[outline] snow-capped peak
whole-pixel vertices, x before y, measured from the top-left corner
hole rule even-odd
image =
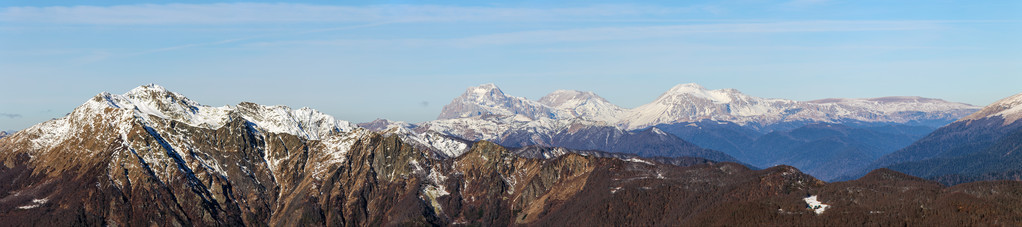
[[[167,93],[169,92],[166,88],[156,84],[152,83],[144,85],[142,85],[132,89],[125,94],[125,95],[136,94],[159,93]]]
[[[1013,123],[1022,118],[1022,93],[1020,93],[1015,95],[1002,99],[985,107],[979,111],[961,119],[958,121],[976,120],[984,118],[995,117],[995,116],[1004,118],[1005,122],[1004,123],[1005,125]]]
[[[592,92],[571,90],[556,90],[539,99],[538,102],[556,108],[571,107],[571,104],[584,102],[588,101],[607,102],[606,100]]]
[[[113,108],[133,110],[140,118],[147,119],[151,116],[166,119],[179,121],[198,127],[218,128],[226,122],[228,113],[231,108],[227,106],[221,107],[213,107],[202,105],[180,94],[168,91],[160,85],[150,84],[137,87],[122,95],[111,94],[107,92],[101,93],[84,105],[94,105],[107,106]]]
[[[532,119],[551,118],[556,117],[555,111],[548,107],[540,103],[520,97],[509,96],[505,94],[495,85],[491,83],[469,88],[460,96],[456,98],[449,104],[444,107],[438,119],[448,119],[470,117],[488,115],[504,115],[511,116],[520,114],[528,117]]]
[[[581,118],[589,120],[593,120],[609,122],[615,121],[620,114],[624,111],[624,109],[611,103],[592,92],[587,92],[571,90],[557,90],[541,98],[538,102],[571,115],[568,116]]]
[[[489,83],[469,88],[462,96],[476,101],[483,102],[493,102],[502,101],[508,98],[495,84]]]
[[[317,140],[332,134],[349,132],[358,126],[346,121],[336,120],[334,117],[310,108],[306,107],[294,110],[286,106],[265,106],[247,102],[243,102],[237,106],[236,112],[240,113],[242,117],[267,131],[277,133],[283,133],[295,135],[310,139]]]
[[[693,98],[709,100],[715,103],[729,103],[740,96],[746,96],[734,89],[729,89],[709,90],[702,86],[694,83],[689,83],[685,84],[680,84],[673,87],[659,97],[656,102],[676,103],[684,100]]]
[[[468,90],[472,91],[472,93],[486,93],[494,91],[502,93],[498,86],[497,86],[493,83],[485,83],[487,84],[482,84],[478,86],[469,88]]]
[[[670,89],[667,93],[686,93],[699,91],[703,91],[707,90],[706,88],[696,83],[683,83],[685,84],[680,84],[676,85]]]
[[[331,116],[307,107],[294,110],[286,106],[266,106],[244,102],[235,107],[228,106],[218,107],[213,107],[200,104],[178,93],[172,92],[161,86],[154,84],[148,84],[133,89],[122,95],[112,94],[105,92],[101,93],[78,108],[88,112],[101,113],[107,108],[128,110],[143,121],[150,121],[153,117],[162,119],[178,121],[193,126],[214,129],[221,127],[230,119],[231,113],[239,113],[241,117],[253,123],[258,127],[269,132],[293,134],[304,138],[317,140],[329,134],[349,131],[356,126],[346,121],[336,120]]]

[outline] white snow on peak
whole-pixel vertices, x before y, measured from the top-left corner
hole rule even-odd
[[[975,113],[959,120],[960,121],[975,120],[992,117],[1000,117],[1005,120],[1003,124],[1006,125],[1013,123],[1022,118],[1022,93],[1020,93],[997,101],[987,106]]]
[[[385,135],[397,135],[403,142],[420,145],[437,152],[447,157],[451,158],[460,156],[468,151],[470,147],[468,143],[450,137],[432,130],[425,130],[421,132],[417,132],[408,128],[415,126],[402,122],[393,122],[380,132]]]
[[[552,108],[564,113],[564,115],[591,120],[611,122],[616,121],[619,116],[624,112],[624,109],[611,103],[592,92],[587,92],[571,90],[557,90],[539,99],[538,102]]]
[[[573,104],[589,101],[596,101],[607,102],[603,98],[598,96],[594,92],[590,92],[571,90],[557,90],[550,93],[538,100],[541,103],[551,107],[562,108],[577,106]]]
[[[313,109],[305,107],[294,110],[286,106],[265,106],[246,102],[238,105],[237,110],[245,119],[253,123],[260,128],[269,132],[290,134],[313,140],[318,140],[328,135],[349,132],[358,126],[346,121],[338,120],[331,116]]]
[[[445,119],[460,118],[489,115],[511,115],[520,114],[525,115],[532,119],[556,117],[556,111],[540,103],[520,97],[509,96],[505,94],[493,84],[485,84],[475,87],[470,87],[460,96],[456,98],[449,104],[444,107],[438,119]]]
[[[472,93],[477,94],[484,94],[494,92],[501,94],[503,94],[502,92],[495,84],[491,83],[486,83],[488,84],[483,84],[476,87],[471,88]]]
[[[731,100],[726,91],[722,90],[708,90],[704,87],[700,85],[693,83],[689,83],[685,84],[680,84],[673,87],[666,92],[662,94],[660,99],[673,96],[685,95],[689,95],[701,98],[709,99],[718,102],[730,102]]]
[[[769,120],[780,120],[769,118],[773,115],[781,115],[786,110],[782,108],[796,103],[795,101],[778,99],[768,99],[749,96],[733,89],[708,90],[698,84],[682,84],[673,87],[652,102],[627,111],[624,118],[620,118],[618,125],[631,129],[639,129],[661,124],[698,121],[706,119],[713,120],[733,121],[741,124],[756,120],[764,120],[759,118],[766,115]]]
[[[84,105],[97,105],[101,103],[113,108],[132,110],[138,116],[147,120],[151,117],[155,117],[183,122],[193,126],[209,128],[218,128],[227,122],[228,113],[233,109],[229,106],[219,107],[212,107],[199,104],[178,93],[171,92],[158,85],[150,84],[135,88],[122,95],[111,94],[104,92]]]
[[[489,84],[485,84],[475,87],[470,88],[466,91],[465,96],[470,98],[478,102],[497,102],[511,97],[506,96],[501,89],[494,84],[490,83]]]
[[[977,109],[977,107],[968,104],[951,102],[944,100],[911,96],[894,96],[892,97],[868,98],[835,98],[807,101],[806,103],[816,104],[822,106],[839,106],[845,108],[852,108],[870,110],[880,113],[889,113],[900,112],[917,111],[938,112],[950,109]]]
[[[536,101],[505,94],[494,84],[485,84],[475,87],[470,87],[460,96],[454,99],[450,104],[446,105],[438,118],[440,120],[449,119],[479,117],[491,115],[506,116],[513,116],[520,121],[528,121],[546,119],[556,119],[579,118],[597,121],[612,122],[617,120],[624,110],[591,92],[560,90],[553,92]]]

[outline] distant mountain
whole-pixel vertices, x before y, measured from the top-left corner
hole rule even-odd
[[[855,127],[838,124],[815,123],[789,130],[775,131],[759,137],[745,152],[750,155],[749,160],[760,160],[764,162],[753,164],[760,166],[791,165],[824,180],[833,180],[867,166],[873,161],[882,156],[911,144],[932,130],[923,126],[915,126],[897,125],[870,127]]]
[[[553,109],[540,103],[524,98],[505,95],[495,84],[485,84],[475,87],[468,88],[464,94],[456,98],[449,104],[445,105],[438,119],[447,119],[462,118],[486,115],[495,115],[518,116],[528,119],[557,118],[560,113]]]
[[[9,134],[13,134],[13,132],[10,133],[6,131],[0,131],[0,138],[2,138],[11,135]]]
[[[807,122],[830,123],[887,123],[931,125],[937,127],[973,112],[979,108],[967,104],[948,102],[943,100],[914,97],[890,97],[866,99],[829,99],[804,102],[780,99],[769,99],[750,96],[733,89],[708,90],[696,84],[682,84],[674,87],[657,98],[654,102],[633,109],[617,124],[631,128],[643,128],[657,125],[695,122],[708,120],[732,122],[767,132],[777,129],[797,128]]]
[[[875,167],[888,167],[895,170],[922,177],[941,180],[942,183],[950,184],[991,179],[1017,179],[1022,177],[1022,166],[1017,165],[1022,159],[1022,143],[1022,120],[1022,93],[998,101],[967,117],[939,129],[909,146],[879,159],[870,166]]]
[[[557,90],[539,99],[539,103],[567,113],[558,116],[570,116],[588,120],[608,122],[612,122],[619,118],[621,114],[626,110],[611,103],[592,92],[588,92],[569,90]]]
[[[411,137],[420,137],[425,134],[434,133],[456,137],[469,141],[485,140],[511,147],[541,146],[554,147],[562,147],[580,150],[596,150],[628,154],[634,154],[644,157],[698,157],[723,162],[741,162],[725,153],[699,147],[655,128],[635,131],[626,131],[616,127],[596,122],[579,119],[559,120],[547,119],[533,120],[523,120],[518,116],[487,115],[474,117],[432,121],[415,124],[393,124],[380,132],[398,131],[415,132],[407,135]]]
[[[506,95],[492,83],[470,88],[445,107],[438,118],[442,120],[487,115],[513,116],[520,115],[522,120],[557,119],[581,118],[587,120],[603,122],[629,130],[642,129],[658,125],[697,122],[706,120],[731,122],[766,132],[776,129],[787,129],[801,126],[808,122],[851,124],[891,123],[939,127],[976,111],[980,107],[936,99],[917,97],[890,97],[859,99],[825,99],[805,102],[781,99],[769,99],[750,96],[733,89],[709,90],[697,84],[678,84],[652,102],[632,109],[623,109],[590,92],[568,91],[556,91],[537,101]]]
[[[904,147],[933,131],[933,129],[925,126],[915,126],[896,124],[874,126],[824,123],[810,123],[798,128],[779,130],[764,134],[750,128],[741,126],[731,122],[705,120],[686,124],[657,125],[656,127],[702,147],[721,151],[732,155],[740,160],[747,160],[751,165],[767,167],[781,164],[794,166],[821,179],[830,181],[862,170],[870,163],[882,156]]]
[[[723,161],[719,155],[696,152],[692,145],[723,152],[739,161],[758,166],[794,165],[822,179],[831,180],[862,169],[877,158],[904,147],[939,127],[974,112],[980,107],[921,97],[890,97],[859,99],[832,98],[805,102],[790,100],[753,97],[732,89],[709,90],[697,84],[682,84],[673,87],[652,102],[633,109],[625,109],[612,104],[592,92],[558,90],[536,101],[508,95],[491,83],[470,88],[446,107],[438,120],[406,126],[471,140],[490,140],[506,146],[540,145],[622,152],[644,155],[670,155],[661,149],[644,146],[620,146],[628,143],[613,135],[642,134],[653,129],[675,135],[681,139],[670,143],[685,144],[672,146],[683,149],[675,155],[689,155]],[[634,144],[653,144],[650,140]],[[815,132],[828,136],[813,136]],[[639,136],[648,139],[655,137]]]
[[[887,170],[877,170],[860,180],[828,184],[787,165],[755,170],[733,163],[723,163],[697,158],[667,158],[651,159],[611,153],[531,146],[511,149],[486,141],[476,141],[456,155],[429,147],[459,146],[465,142],[431,132],[408,132],[406,127],[382,127],[388,137],[311,110],[243,103],[236,106],[208,107],[155,85],[145,85],[120,96],[102,92],[62,118],[44,122],[0,140],[0,223],[13,226],[149,225],[190,226],[307,226],[372,226],[523,225],[554,226],[574,225],[595,226],[670,225],[700,226],[721,225],[786,225],[811,226],[876,225],[1021,225],[1022,183],[1011,181],[973,183],[950,187]],[[654,127],[634,136],[670,138]],[[374,125],[403,125],[398,122],[378,122]]]

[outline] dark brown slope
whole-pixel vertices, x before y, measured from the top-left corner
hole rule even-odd
[[[826,212],[830,215],[826,224],[853,223],[868,223],[891,226],[912,225],[930,226],[997,225],[1016,226],[1022,223],[1022,209],[1018,205],[1021,197],[1022,182],[1006,181],[997,181],[960,185],[948,188],[936,182],[926,180],[888,169],[878,169],[857,180],[829,184],[820,190],[821,198],[828,201],[833,205],[833,209]]]

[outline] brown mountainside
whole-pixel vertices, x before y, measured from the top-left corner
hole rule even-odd
[[[342,225],[446,225],[465,224],[496,225],[739,225],[762,224],[778,225],[881,224],[1020,224],[1022,185],[1018,182],[986,182],[947,187],[882,168],[859,180],[827,184],[786,165],[758,171],[733,163],[711,163],[683,167],[635,159],[601,158],[570,153],[551,159],[522,158],[495,144],[480,141],[465,155],[451,159],[439,159],[393,138],[365,132],[355,138],[341,162],[332,161],[324,141],[304,140],[287,134],[261,134],[240,118],[214,131],[168,122],[153,126],[133,125],[126,142],[99,129],[87,139],[69,140],[47,151],[31,150],[20,135],[0,141],[2,163],[0,178],[7,183],[0,188],[0,222],[16,225]],[[818,215],[808,208],[803,197],[815,195],[831,208]],[[195,146],[185,150],[168,144],[191,144]],[[264,156],[281,161],[273,168]],[[226,163],[221,171],[213,168],[213,163]]]

